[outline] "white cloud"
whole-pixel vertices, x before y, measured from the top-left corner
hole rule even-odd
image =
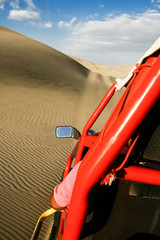
[[[3,10],[4,8],[4,3],[0,3],[0,9]]]
[[[155,4],[154,6],[159,9],[160,9],[160,4]]]
[[[20,9],[19,2],[19,0],[12,0],[11,2],[10,0],[10,5],[13,9],[12,11],[11,9],[8,18],[8,19],[20,21],[24,21],[25,23],[23,24],[27,25],[29,24],[34,27],[41,28],[48,28],[48,29],[53,27],[53,26],[52,22],[38,22],[40,21],[37,21],[41,19],[40,14],[37,9],[37,8],[34,4],[32,0],[24,0],[24,3],[25,1],[27,5],[25,9]],[[1,1],[3,0],[0,0]]]
[[[42,22],[40,27],[45,28],[52,28],[53,26],[54,25],[50,22],[46,22],[48,23],[43,23],[42,25]]]
[[[93,19],[99,15],[98,13],[94,13],[94,14],[89,15],[89,18],[92,19]]]
[[[23,21],[34,20],[38,20],[40,19],[40,15],[39,12],[34,11],[30,10],[11,10],[9,14],[8,18],[14,20]]]
[[[14,9],[19,9],[19,0],[13,0],[15,1],[10,1],[10,6]]]
[[[51,22],[42,23],[40,22],[32,22],[34,21],[30,22],[30,23],[33,27],[44,28],[48,28],[48,29],[53,27],[53,23]]]
[[[61,28],[65,28],[63,27],[67,28],[71,28],[73,24],[77,19],[78,18],[74,17],[68,22],[66,22],[62,21],[58,22],[58,27]]]
[[[124,14],[117,16],[108,15],[104,21],[95,21],[82,22],[78,23],[72,27],[72,31],[69,39],[65,39],[65,47],[62,51],[82,58],[86,58],[93,61],[102,61],[107,64],[112,64],[112,60],[118,63],[127,63],[128,59],[130,62],[133,56],[133,63],[138,60],[141,56],[160,35],[160,14],[157,10],[152,10],[142,13],[144,14],[138,14],[133,16],[128,14]],[[111,59],[117,55],[118,60]]]
[[[33,2],[32,0],[24,0],[27,4],[28,5],[27,8],[30,9],[36,9],[36,7]]]
[[[36,9],[36,7],[33,2],[32,0],[24,0],[22,1],[26,2],[27,6],[28,7],[25,9],[30,10]],[[14,9],[19,9],[20,8],[19,5],[19,0],[11,0],[10,2],[10,6]]]
[[[160,9],[160,0],[153,0],[150,2],[155,4],[152,4],[155,6],[153,7]]]
[[[4,8],[4,3],[7,1],[5,0],[0,0],[0,9],[3,10]]]
[[[36,7],[33,2],[32,0],[24,0],[25,3],[26,1],[27,7],[26,9],[20,9],[19,2],[19,0],[12,0],[11,2],[10,0],[10,5],[13,9],[14,10],[10,10],[8,18],[12,20],[24,21],[39,20],[40,18],[40,13],[37,11],[35,11]]]
[[[104,4],[99,5],[100,8],[103,8],[104,6]]]

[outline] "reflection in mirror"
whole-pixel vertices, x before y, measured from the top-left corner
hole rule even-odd
[[[69,126],[59,126],[61,127],[57,127],[56,130],[56,137],[61,138],[71,137],[72,135],[72,128]]]
[[[81,135],[78,130],[70,126],[60,126],[56,127],[56,137],[59,138],[72,138],[79,139],[79,138]]]

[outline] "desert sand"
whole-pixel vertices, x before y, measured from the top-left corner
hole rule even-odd
[[[1,170],[0,193],[0,205],[1,211],[0,224],[1,228],[0,239],[7,240],[9,239],[14,240],[30,239],[37,220],[41,213],[51,207],[49,203],[50,195],[53,189],[59,182],[68,156],[73,147],[76,142],[72,139],[56,139],[55,134],[55,127],[58,125],[72,125],[82,132],[84,125],[97,105],[114,81],[116,77],[125,77],[130,70],[132,66],[128,65],[106,66],[94,63],[65,55],[58,51],[41,43],[6,28],[0,26],[0,158]],[[109,105],[98,122],[94,127],[96,131],[101,130],[105,121],[122,92],[118,92],[114,97],[114,99]],[[52,218],[50,218],[43,227],[40,239],[47,239],[47,229],[52,225]]]

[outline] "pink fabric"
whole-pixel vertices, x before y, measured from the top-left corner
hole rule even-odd
[[[75,183],[76,178],[79,167],[80,167],[81,161],[70,171],[70,172],[66,177],[59,185],[55,187],[54,192],[54,197],[58,205],[62,207],[66,207],[70,202],[74,185]],[[129,148],[126,146],[124,146],[120,152],[120,154],[125,154],[127,153]],[[132,150],[131,155],[135,154],[134,153],[134,150]]]
[[[59,185],[55,187],[54,192],[54,197],[56,201],[59,206],[63,207],[67,206],[70,202],[72,194],[73,189],[75,182],[78,170],[81,163],[80,161],[70,172],[66,177]]]

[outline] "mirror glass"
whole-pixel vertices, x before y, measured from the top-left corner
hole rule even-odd
[[[59,126],[61,127],[56,127],[56,137],[60,138],[71,137],[72,137],[72,127],[68,126]]]

